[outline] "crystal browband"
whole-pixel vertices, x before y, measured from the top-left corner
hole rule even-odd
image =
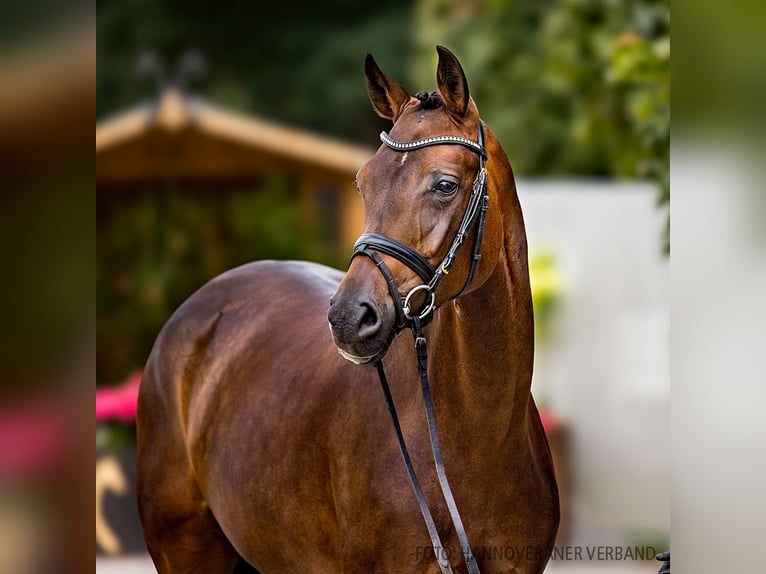
[[[455,144],[464,146],[486,159],[486,152],[483,146],[466,137],[455,135],[447,135],[431,136],[407,142],[401,142],[393,139],[384,131],[380,133],[380,138],[383,143],[394,150],[401,151],[408,151],[434,145],[449,144]]]

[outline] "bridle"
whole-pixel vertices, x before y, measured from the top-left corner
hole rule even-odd
[[[380,133],[382,143],[396,151],[405,152],[435,145],[461,145],[479,155],[479,167],[461,223],[446,255],[436,268],[421,254],[404,243],[381,234],[369,233],[361,235],[355,244],[351,259],[359,255],[364,255],[372,259],[384,277],[395,306],[397,318],[393,336],[409,324],[414,336],[420,380],[433,455],[440,486],[459,540],[469,574],[480,574],[444,469],[427,375],[427,348],[422,329],[432,319],[435,308],[435,292],[443,278],[449,273],[455,262],[457,254],[473,226],[475,235],[469,274],[461,290],[450,299],[458,298],[468,290],[474,279],[477,265],[481,257],[481,248],[489,201],[487,193],[486,154],[482,124],[479,120],[478,142],[462,136],[452,135],[431,136],[407,142],[394,141],[385,131]],[[374,361],[407,472],[430,536],[435,556],[443,574],[452,574],[453,570],[411,462],[381,359]],[[423,283],[413,288],[404,296],[400,294],[392,274],[378,252],[395,258],[418,275]],[[412,307],[412,295],[422,291],[425,296],[421,309],[415,312]]]
[[[400,330],[417,316],[424,325],[430,320],[435,307],[435,292],[443,278],[449,273],[455,262],[457,252],[464,243],[472,226],[476,223],[474,246],[469,274],[463,288],[450,299],[459,297],[468,290],[474,278],[477,265],[481,257],[481,247],[488,206],[488,197],[486,189],[486,151],[484,145],[484,131],[480,120],[478,132],[478,143],[462,136],[452,135],[431,136],[407,142],[401,142],[393,139],[385,132],[381,132],[380,139],[387,146],[396,151],[405,152],[435,145],[461,145],[479,155],[479,167],[461,223],[446,256],[436,268],[420,253],[404,243],[381,234],[369,233],[361,235],[355,243],[351,259],[359,255],[365,255],[373,260],[385,278],[396,309],[396,332]],[[405,296],[400,296],[391,272],[375,251],[394,257],[417,274],[423,282],[409,291]],[[414,315],[411,305],[413,294],[423,291],[425,301],[420,311]]]

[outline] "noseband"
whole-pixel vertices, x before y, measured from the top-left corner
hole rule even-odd
[[[441,281],[450,271],[460,248],[464,243],[472,226],[476,223],[474,246],[469,274],[463,288],[450,299],[458,298],[469,288],[473,280],[478,262],[481,257],[481,247],[488,206],[488,197],[486,189],[486,155],[483,128],[480,120],[477,143],[463,136],[451,135],[432,136],[407,142],[400,142],[392,138],[385,132],[381,132],[380,139],[387,146],[396,151],[405,152],[435,145],[461,145],[479,155],[479,167],[461,223],[446,256],[436,268],[421,254],[409,246],[397,240],[381,234],[369,233],[361,235],[355,243],[351,259],[361,254],[371,258],[384,276],[394,303],[397,317],[396,328],[397,332],[405,326],[406,322],[417,316],[423,325],[427,324],[435,307],[435,292]],[[384,253],[398,260],[418,275],[423,283],[413,288],[404,296],[400,295],[392,274],[376,252]],[[422,291],[425,298],[422,308],[417,312],[413,312],[411,301],[414,294]]]
[[[471,285],[481,253],[481,248],[488,205],[486,163],[487,158],[482,124],[479,120],[478,139],[477,143],[463,136],[450,135],[432,136],[407,142],[393,140],[385,131],[380,134],[381,141],[392,150],[403,152],[436,145],[460,145],[468,148],[479,156],[479,167],[461,223],[446,256],[436,268],[421,254],[406,244],[384,235],[372,233],[364,234],[356,241],[352,256],[364,255],[372,259],[384,277],[396,309],[397,321],[392,336],[404,328],[408,321],[414,335],[418,369],[432,451],[440,487],[461,546],[468,574],[480,574],[459,512],[445,473],[439,442],[427,373],[427,347],[422,328],[432,319],[435,306],[435,290],[454,265],[457,254],[471,229],[475,224],[475,239],[469,274],[462,288],[451,299],[461,296]],[[431,539],[435,557],[443,574],[453,574],[453,570],[411,462],[381,359],[377,359],[374,364],[378,374],[405,467]],[[418,275],[423,283],[413,288],[404,296],[400,295],[394,277],[378,252],[395,258]],[[425,300],[419,311],[412,311],[411,300],[414,294],[423,291]]]

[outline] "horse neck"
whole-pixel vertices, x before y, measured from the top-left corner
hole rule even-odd
[[[473,434],[483,444],[487,444],[485,435],[488,431],[507,444],[511,434],[525,432],[529,409],[534,345],[533,315],[528,271],[526,238],[523,218],[511,175],[499,185],[505,185],[500,206],[503,234],[499,257],[491,275],[479,288],[443,306],[438,312],[429,342],[434,397],[440,401],[455,430],[467,437]]]

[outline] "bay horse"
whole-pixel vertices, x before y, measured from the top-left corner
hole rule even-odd
[[[140,389],[137,422],[137,483],[140,514],[148,551],[161,574],[257,571],[263,573],[386,573],[450,571],[437,558],[446,558],[457,573],[471,570],[434,464],[418,374],[426,370],[443,463],[471,548],[471,558],[482,573],[542,573],[554,544],[559,517],[557,490],[549,447],[531,392],[534,336],[525,229],[511,166],[496,136],[481,120],[459,61],[448,49],[438,46],[437,92],[410,94],[367,55],[364,68],[367,90],[375,112],[394,123],[376,153],[358,172],[357,183],[365,209],[364,232],[346,273],[306,261],[260,261],[244,265],[212,279],[179,307],[160,332],[147,361]],[[435,548],[404,465],[379,384],[383,366],[413,468],[442,546]],[[398,333],[415,323],[429,350],[421,365],[411,338]],[[459,234],[466,248],[454,249]]]

